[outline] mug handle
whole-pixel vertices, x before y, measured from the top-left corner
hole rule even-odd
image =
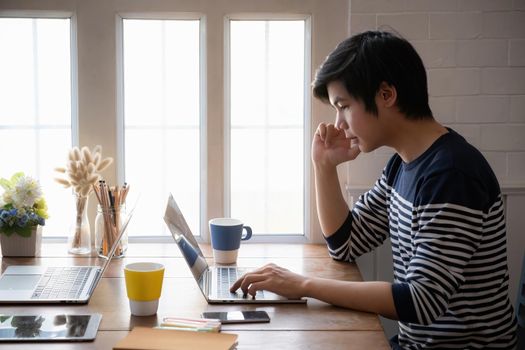
[[[247,230],[246,231],[246,235],[242,237],[241,236],[241,240],[246,240],[250,239],[252,235],[252,231],[251,227],[247,226],[243,226],[243,229]]]

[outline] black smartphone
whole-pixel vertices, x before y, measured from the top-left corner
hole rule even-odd
[[[270,318],[266,311],[230,311],[228,312],[203,312],[202,315],[203,318],[217,319],[221,321],[222,324],[247,323],[259,323],[270,322]]]

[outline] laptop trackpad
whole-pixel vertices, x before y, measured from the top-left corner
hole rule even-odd
[[[41,277],[40,273],[33,275],[4,275],[0,280],[0,291],[5,291],[26,290],[33,290],[36,286]]]

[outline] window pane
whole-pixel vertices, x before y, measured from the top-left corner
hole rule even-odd
[[[40,181],[48,204],[50,217],[47,221],[43,232],[50,235],[59,236],[67,236],[69,233],[69,226],[75,218],[75,203],[73,194],[70,189],[65,189],[53,180],[56,174],[53,169],[58,166],[65,166],[67,159],[67,151],[72,146],[71,135],[71,129],[57,128],[59,129],[47,129],[41,130],[38,138],[40,146],[38,151],[40,161],[38,165],[41,174],[46,174],[40,176]],[[89,200],[96,201],[94,196]]]
[[[66,236],[70,220],[73,216],[72,194],[54,182],[54,168],[65,164],[67,151],[71,146],[71,100],[70,45],[70,19],[0,18],[0,149],[4,150],[2,158],[1,177],[8,177],[20,170],[40,181],[48,204],[50,217],[43,231],[45,236]]]
[[[230,44],[231,50],[230,55],[231,107],[231,116],[230,114],[231,125],[249,125],[253,126],[257,125],[261,126],[265,124],[265,109],[266,105],[265,96],[267,89],[265,84],[267,75],[266,73],[265,44],[266,43],[265,34],[266,22],[260,21],[231,21],[230,40]]]
[[[32,19],[0,18],[0,49],[2,53],[0,56],[0,123],[3,125],[34,125],[35,121],[35,88],[36,82],[34,60],[34,43],[36,39],[33,31],[36,21]]]
[[[200,126],[199,65],[199,20],[145,20],[125,19],[123,27],[124,57],[125,170],[126,180],[132,187],[131,193],[140,194],[140,199],[129,229],[129,235],[151,236],[166,235],[167,231],[163,219],[168,193],[172,192],[187,220],[192,232],[197,236],[200,232],[200,145],[199,130]]]
[[[230,77],[231,89],[230,93],[231,163],[230,173],[231,205],[231,216],[241,219],[253,228],[255,234],[303,234],[304,180],[304,120],[305,24],[304,20],[268,21],[247,21],[235,20],[230,22]]]
[[[48,19],[45,26],[39,26],[38,35],[38,57],[37,66],[43,68],[38,70],[38,104],[40,112],[39,118],[41,123],[56,125],[60,125],[69,120],[71,115],[70,103],[62,103],[71,100],[70,73],[70,53],[69,42],[70,38],[69,25],[69,20],[62,20]],[[50,90],[50,86],[55,87]]]
[[[231,216],[242,220],[254,230],[254,234],[263,230],[266,226],[266,219],[265,176],[267,165],[265,162],[267,150],[264,146],[265,140],[265,132],[261,129],[238,129],[232,128],[231,134]]]
[[[270,185],[267,190],[267,232],[291,233],[302,233],[303,221],[303,150],[303,131],[296,129],[277,129],[268,131],[269,140],[271,140],[268,145],[268,158],[267,181]]]

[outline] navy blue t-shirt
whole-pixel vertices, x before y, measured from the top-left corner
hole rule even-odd
[[[334,259],[351,261],[379,246],[385,239],[390,238],[392,246],[394,274],[392,291],[399,322],[399,345],[405,349],[436,348],[465,348],[474,349],[490,347],[508,348],[515,344],[515,317],[508,295],[508,273],[506,253],[506,234],[503,205],[498,181],[482,154],[457,133],[450,129],[420,156],[407,164],[396,154],[390,159],[381,176],[372,189],[360,197],[342,227],[327,239],[330,254]]]

